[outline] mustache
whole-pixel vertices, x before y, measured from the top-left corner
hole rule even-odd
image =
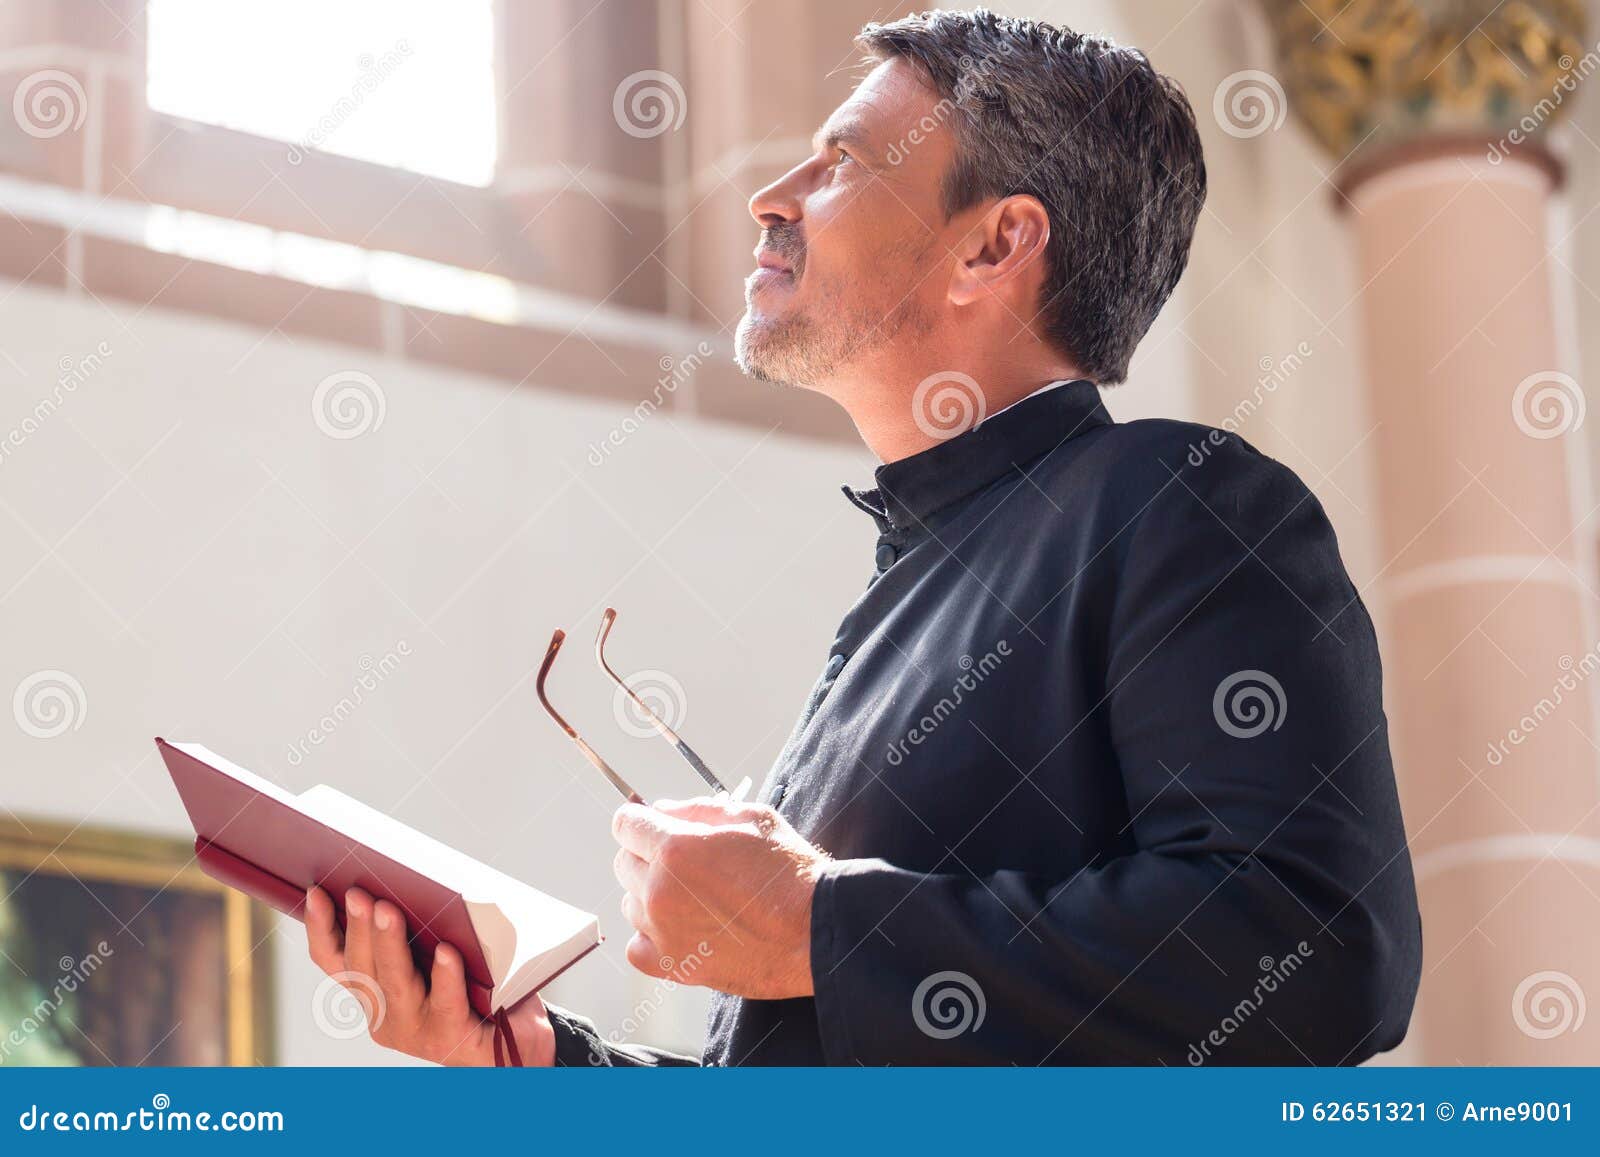
[[[762,230],[761,249],[776,253],[790,268],[794,277],[798,279],[804,271],[806,248],[800,224],[784,223]]]

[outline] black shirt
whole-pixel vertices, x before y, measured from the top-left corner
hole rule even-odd
[[[815,686],[761,796],[836,859],[814,893],[811,948],[815,998],[774,1001],[713,997],[705,1064],[1354,1064],[1403,1039],[1419,979],[1422,935],[1387,741],[1377,640],[1320,504],[1292,472],[1228,432],[1162,419],[1113,424],[1091,382],[1076,382],[1027,399],[960,436],[877,470],[875,490],[845,492],[876,524],[875,575],[839,627]],[[687,1059],[603,1040],[587,1020],[555,1011],[560,1064],[660,1064]]]

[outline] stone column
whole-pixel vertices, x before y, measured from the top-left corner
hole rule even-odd
[[[803,6],[705,0],[544,0],[498,4],[500,159],[495,183],[503,209],[497,249],[510,276],[578,297],[659,312],[700,328],[721,351],[676,392],[671,403],[707,416],[854,438],[853,430],[833,405],[817,396],[756,386],[737,374],[728,355],[758,232],[746,209],[750,195],[808,155],[810,134],[851,90],[858,74],[853,36],[881,10],[868,0],[816,0]],[[694,347],[662,350],[676,360]]]
[[[136,197],[137,171],[148,150],[145,98],[146,21],[144,0],[61,0],[55,3],[4,7],[0,16],[0,171],[27,179],[44,181],[95,194]],[[8,215],[0,220],[0,242],[8,275],[81,293],[84,268],[82,240],[68,231],[26,224]]]
[[[1424,919],[1425,973],[1406,1058],[1429,1064],[1592,1064],[1600,1062],[1600,1026],[1584,1012],[1600,991],[1600,740],[1596,709],[1600,670],[1594,512],[1581,438],[1586,398],[1557,336],[1563,271],[1550,258],[1549,207],[1561,173],[1543,138],[1587,68],[1594,65],[1578,3],[1446,3],[1427,0],[1268,0],[1289,107],[1339,161],[1364,325],[1366,386],[1374,419],[1384,565],[1375,590],[1387,626],[1382,639],[1391,734]]]
[[[656,257],[672,224],[666,220],[666,153],[680,141],[689,98],[680,81],[663,63],[662,48],[674,39],[663,24],[662,0],[616,0],[596,6],[591,0],[542,0],[538,3],[496,4],[499,155],[495,185],[505,204],[501,253],[513,255],[509,271],[520,279],[590,300],[658,311],[666,307],[668,279]]]
[[[751,269],[759,232],[747,209],[751,195],[809,156],[811,136],[863,75],[853,38],[867,21],[894,16],[872,0],[810,0],[802,5],[750,3],[745,0],[664,0],[663,12],[672,11],[682,36],[684,79],[689,102],[675,181],[668,185],[671,235],[664,255],[679,309],[731,349],[734,328],[743,311],[743,284]],[[840,410],[817,394],[756,384],[733,373],[724,359],[713,372],[696,375],[693,405],[703,415],[795,430],[830,431],[854,441],[854,431]]]

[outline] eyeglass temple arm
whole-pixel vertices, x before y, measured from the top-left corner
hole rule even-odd
[[[550,702],[545,691],[545,685],[548,673],[565,639],[565,632],[559,629],[554,632],[536,679],[536,693],[541,704],[550,716],[573,741],[582,753],[626,799],[634,803],[644,804],[643,798],[614,770],[601,757],[556,710]]]
[[[630,698],[649,720],[653,726],[675,749],[678,753],[715,792],[730,794],[728,789],[689,745],[655,712],[648,705],[609,665],[605,657],[604,648],[616,618],[616,611],[608,607],[604,612],[595,645],[596,659],[602,669]]]

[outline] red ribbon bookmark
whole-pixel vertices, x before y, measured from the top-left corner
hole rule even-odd
[[[494,1026],[493,1047],[496,1067],[507,1067],[503,1058],[503,1052],[509,1055],[510,1066],[523,1067],[523,1063],[506,1010],[503,1007],[494,1011],[493,1018]]]

